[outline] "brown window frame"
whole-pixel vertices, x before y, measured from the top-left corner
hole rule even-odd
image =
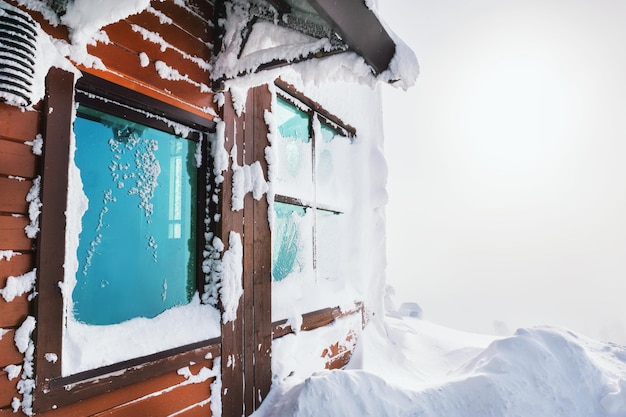
[[[63,298],[59,287],[64,275],[63,263],[65,256],[65,232],[70,136],[75,92],[83,104],[94,106],[90,100],[97,100],[96,108],[130,119],[140,117],[145,124],[145,117],[132,109],[149,112],[188,126],[203,134],[215,131],[215,123],[210,119],[204,118],[89,74],[84,74],[76,84],[75,90],[73,74],[53,68],[46,79],[46,94],[43,105],[44,120],[43,125],[44,147],[41,170],[42,179],[41,200],[43,207],[40,217],[40,231],[37,241],[37,297],[34,304],[34,312],[37,322],[35,337],[35,381],[33,409],[36,413],[50,410],[108,392],[188,366],[190,362],[201,362],[207,358],[220,356],[221,338],[214,338],[64,377],[61,373],[62,339],[64,312]],[[204,277],[201,266],[205,244],[206,182],[212,174],[207,168],[207,162],[198,171],[197,249],[197,288],[201,292],[204,286]],[[149,124],[162,130],[173,131],[163,121],[151,120]],[[128,108],[104,103],[96,96],[132,106]],[[203,140],[202,155],[203,161],[208,161],[207,140]],[[48,352],[57,353],[57,362],[49,362],[45,357]]]

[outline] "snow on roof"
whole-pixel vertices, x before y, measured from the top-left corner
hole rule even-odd
[[[386,28],[373,9],[368,8],[361,0],[346,0],[342,2],[334,2],[326,0],[235,0],[226,4],[223,16],[218,22],[222,31],[212,74],[214,80],[227,79],[284,65],[333,55],[346,52],[356,53],[361,59],[362,64],[354,66],[355,58],[345,57],[350,63],[358,80],[365,72],[376,81],[388,82],[406,89],[414,84],[419,71],[416,57],[406,44]],[[369,69],[363,72],[362,65]]]

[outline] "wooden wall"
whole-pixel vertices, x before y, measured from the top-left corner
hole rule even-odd
[[[102,61],[108,69],[100,70],[78,66],[82,70],[208,119],[214,118],[206,111],[213,106],[213,96],[209,89],[209,74],[205,64],[210,60],[213,37],[212,22],[212,6],[208,0],[188,0],[185,7],[179,6],[172,0],[153,1],[149,10],[103,28],[112,42],[88,46],[88,52]],[[33,140],[38,133],[42,133],[42,119],[39,111],[25,111],[0,103],[0,250],[11,250],[20,253],[9,260],[0,260],[0,288],[4,288],[8,277],[21,275],[34,269],[36,255],[35,242],[26,236],[24,228],[29,222],[26,196],[39,172],[40,159],[25,142]],[[172,371],[117,390],[106,392],[83,401],[38,414],[48,417],[62,417],[101,415],[116,416],[167,416],[175,413],[180,416],[212,416],[209,401],[213,379],[191,384],[184,376]],[[9,380],[4,368],[8,365],[23,365],[24,357],[15,347],[14,337],[15,331],[29,314],[33,314],[33,307],[24,294],[9,303],[0,296],[0,329],[4,329],[0,344],[0,417],[23,415],[10,408],[14,397],[21,399],[17,387],[20,377]],[[53,27],[44,20],[40,14],[22,8],[38,21],[44,30],[57,39],[68,40],[68,31],[64,26]],[[157,61],[177,69],[184,79],[175,80],[163,78],[157,71]],[[190,367],[194,375],[203,367],[213,368],[213,359],[204,359]],[[164,39],[158,44],[144,39],[142,31],[157,33]],[[140,60],[140,53],[145,53],[149,59],[148,65]],[[14,0],[7,0],[12,4],[19,7]]]
[[[39,131],[40,115],[38,111],[22,112],[17,108],[0,103],[0,251],[10,250],[20,254],[0,260],[0,288],[4,288],[8,277],[18,277],[32,270],[34,266],[33,246],[34,242],[26,236],[24,228],[29,225],[27,195],[38,172],[38,156],[34,155],[31,147],[23,142],[33,140]],[[13,415],[10,407],[13,397],[21,397],[17,392],[17,383],[20,377],[9,380],[6,372],[2,371],[7,365],[22,365],[24,359],[22,354],[17,350],[14,340],[15,331],[29,314],[29,303],[25,294],[8,302],[0,295],[0,329],[9,330],[0,338],[0,416]]]

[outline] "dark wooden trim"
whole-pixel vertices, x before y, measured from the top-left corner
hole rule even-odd
[[[345,317],[359,313],[362,315],[364,310],[363,303],[360,302],[355,303],[355,308],[347,311],[342,311],[340,307],[327,308],[303,314],[302,317],[303,321],[300,330],[305,331],[313,330],[327,325],[332,323],[336,320]],[[295,332],[295,330],[289,325],[287,319],[283,319],[272,323],[273,331],[273,340]]]
[[[147,356],[133,359],[116,364],[66,377],[56,378],[50,380],[47,393],[45,399],[47,403],[59,406],[65,405],[86,399],[90,397],[126,387],[139,382],[174,371],[190,364],[201,362],[208,358],[214,358],[221,355],[220,338],[216,338],[196,343]]]
[[[308,0],[309,4],[340,34],[342,39],[371,66],[375,74],[380,74],[386,70],[395,54],[395,44],[374,13],[364,4],[363,0]]]
[[[243,361],[244,381],[243,398],[245,415],[250,415],[255,408],[255,374],[256,370],[255,361],[255,328],[256,320],[261,319],[256,317],[256,299],[254,277],[255,270],[254,225],[255,220],[254,213],[254,206],[256,205],[251,193],[247,193],[244,198],[244,232],[243,236],[244,254],[243,287],[244,291],[243,298]],[[238,150],[243,154],[243,163],[249,165],[254,164],[254,143],[256,138],[255,129],[255,115],[256,110],[254,97],[257,87],[248,91],[244,116],[244,129],[243,133],[244,139],[243,147]]]
[[[269,392],[272,377],[271,368],[271,344],[272,340],[271,309],[271,265],[272,261],[271,250],[271,235],[268,217],[269,204],[266,196],[258,200],[253,200],[253,234],[252,238],[254,255],[253,275],[254,297],[254,333],[252,351],[254,358],[254,407],[252,411],[256,410]],[[268,167],[265,155],[266,148],[270,145],[268,138],[269,129],[265,120],[265,111],[271,108],[272,95],[267,86],[263,85],[253,90],[253,118],[254,140],[252,152],[253,162],[259,161],[263,172],[267,177]]]
[[[356,134],[356,129],[352,126],[344,122],[338,117],[329,112],[320,104],[306,96],[306,95],[298,90],[292,85],[280,79],[275,80],[275,85],[288,96],[281,95],[282,98],[290,99],[290,96],[296,99],[332,123],[344,130],[348,137],[353,138]]]
[[[78,81],[76,86],[77,90],[90,94],[94,94],[98,96],[117,101],[121,103],[130,104],[138,109],[147,111],[156,115],[188,126],[201,131],[214,131],[216,124],[212,119],[205,118],[172,105],[106,80],[88,73],[83,73],[83,75]]]
[[[44,391],[50,380],[61,373],[63,311],[63,301],[59,283],[63,282],[65,255],[65,213],[67,206],[67,192],[74,79],[73,74],[56,68],[51,68],[46,79],[46,91],[43,110],[43,131],[44,143],[41,172],[42,176],[40,199],[45,208],[40,215],[40,232],[38,238],[36,257],[37,273],[37,294],[35,305],[37,323],[36,334],[35,367],[36,383],[34,408],[36,412],[51,408],[53,404],[46,401]],[[55,363],[47,361],[43,355],[49,352],[56,353],[60,359]]]
[[[321,210],[328,211],[337,214],[343,214],[343,212],[326,205],[317,203],[317,204],[309,201],[293,197],[276,194],[274,197],[274,201],[303,207],[308,208],[315,208]]]
[[[243,296],[237,310],[237,317],[234,321],[222,324],[222,350],[226,355],[221,362],[222,383],[223,387],[222,394],[222,416],[244,416],[243,371],[243,346],[244,340],[243,317]],[[229,168],[223,174],[224,179],[220,187],[220,195],[219,199],[221,218],[216,235],[222,239],[226,251],[229,246],[229,236],[231,231],[240,234],[243,239],[244,217],[243,210],[237,211],[232,211],[232,185],[233,171],[229,160]],[[233,146],[237,145],[237,165],[243,165],[244,130],[245,124],[242,117],[238,117],[233,107],[230,92],[225,92],[225,104],[222,108],[222,118],[225,124],[224,139],[224,147],[230,156]]]

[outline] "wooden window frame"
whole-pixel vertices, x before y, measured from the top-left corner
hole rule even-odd
[[[44,147],[41,170],[42,177],[41,200],[44,207],[40,216],[40,231],[37,241],[37,297],[34,304],[34,312],[37,322],[35,337],[35,384],[33,410],[37,413],[47,411],[117,389],[188,366],[190,362],[200,362],[207,358],[221,356],[221,337],[214,338],[64,377],[61,373],[63,323],[65,319],[63,297],[59,288],[64,276],[65,242],[65,214],[66,208],[71,127],[75,92],[73,74],[52,67],[46,79],[46,93],[43,105],[44,120],[43,125]],[[85,73],[75,86],[82,96],[81,103],[88,105],[89,100],[99,100],[97,108],[119,113],[119,109],[103,106],[98,96],[161,116],[204,133],[215,131],[215,122]],[[207,198],[206,183],[211,172],[205,162],[198,172],[197,198],[199,206],[197,212],[198,219],[204,219]],[[201,266],[202,252],[205,246],[205,221],[197,221],[197,263]],[[204,285],[203,268],[197,267],[197,288],[201,291]],[[153,120],[151,124],[167,131],[172,131],[163,121]],[[207,141],[203,140],[202,161],[208,161]],[[58,359],[55,363],[45,359],[48,352],[57,353]],[[123,111],[122,117],[134,117],[130,111]]]

